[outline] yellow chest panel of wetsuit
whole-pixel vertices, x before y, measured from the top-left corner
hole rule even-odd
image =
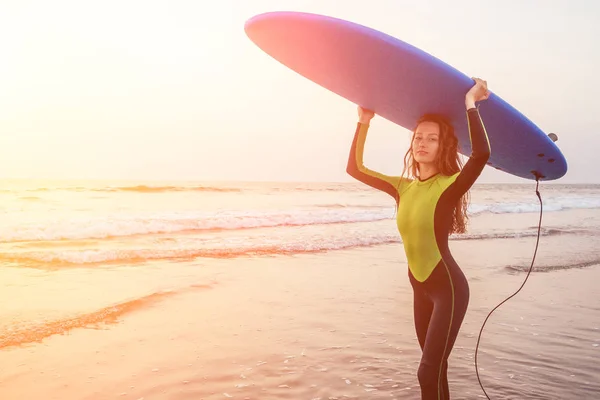
[[[399,232],[401,236],[411,272],[418,281],[425,281],[429,276],[441,259],[441,254],[436,239],[435,230],[436,224],[441,222],[435,220],[435,213],[441,194],[456,180],[457,174],[450,176],[437,175],[424,181],[416,179],[407,184],[401,190],[396,221]]]

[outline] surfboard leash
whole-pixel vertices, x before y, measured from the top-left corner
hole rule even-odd
[[[482,333],[485,325],[487,321],[493,312],[503,304],[513,297],[523,288],[529,277],[532,271],[539,244],[541,227],[543,211],[543,204],[541,196],[539,190],[539,180],[542,176],[534,170],[533,172],[536,178],[536,187],[535,191],[540,203],[540,212],[536,244],[533,256],[529,270],[523,282],[517,291],[508,297],[491,310],[488,314],[484,321],[480,330],[475,351],[475,368],[479,384],[485,395],[488,400],[491,400],[484,388],[481,382],[479,374],[479,370],[477,360],[478,350]]]

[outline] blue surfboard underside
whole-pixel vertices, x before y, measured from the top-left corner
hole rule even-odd
[[[434,112],[444,114],[452,121],[459,141],[460,152],[467,156],[472,153],[464,105],[464,96],[474,82],[471,78],[435,57],[407,43],[386,34],[358,24],[336,18],[309,13],[291,12],[272,12],[257,15],[245,23],[246,34],[259,48],[284,65],[310,80],[358,105],[373,110],[378,115],[409,130],[413,130],[421,114]],[[479,104],[479,110],[487,131],[491,149],[489,166],[526,179],[536,179],[536,172],[541,180],[554,180],[564,176],[567,170],[566,160],[554,142],[529,119],[492,92],[489,99]]]

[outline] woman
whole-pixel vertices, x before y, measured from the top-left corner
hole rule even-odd
[[[443,116],[433,114],[425,115],[419,120],[413,135],[410,147],[404,158],[404,170],[401,176],[390,176],[370,170],[363,165],[363,151],[369,124],[375,113],[358,107],[359,118],[348,162],[347,172],[359,181],[389,194],[395,199],[397,206],[397,226],[402,239],[408,262],[408,274],[414,293],[414,319],[417,337],[422,351],[422,357],[417,374],[421,389],[421,399],[449,400],[449,390],[447,377],[448,359],[467,309],[469,298],[469,288],[467,280],[451,254],[448,245],[448,236],[452,233],[465,233],[468,191],[480,174],[490,156],[490,148],[486,132],[475,103],[487,99],[489,95],[486,82],[474,77],[475,83],[465,96],[466,114],[472,148],[472,154],[462,170],[457,148],[458,144],[453,128]],[[408,168],[412,177],[403,177]]]

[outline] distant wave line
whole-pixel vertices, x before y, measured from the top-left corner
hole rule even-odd
[[[532,272],[547,273],[565,270],[587,268],[596,266],[600,266],[600,258],[590,260],[582,261],[577,261],[564,264],[554,264],[534,266]],[[511,272],[517,272],[519,273],[528,271],[530,267],[529,265],[511,265],[509,266],[505,266],[504,269]]]

